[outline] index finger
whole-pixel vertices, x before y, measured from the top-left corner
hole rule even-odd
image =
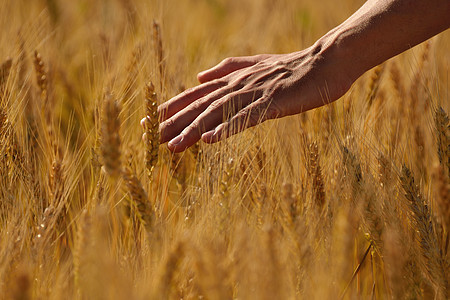
[[[195,101],[208,94],[226,85],[226,82],[222,80],[214,80],[189,89],[185,91],[172,98],[158,107],[158,113],[160,117],[160,123],[168,119],[174,115],[179,111],[183,109]]]

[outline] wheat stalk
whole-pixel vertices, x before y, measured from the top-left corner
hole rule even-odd
[[[299,204],[297,200],[294,195],[294,187],[292,183],[283,183],[281,191],[281,198],[283,199],[283,203],[287,206],[287,214],[289,217],[289,221],[294,222],[296,222],[298,217],[300,213]]]
[[[36,50],[35,49],[34,56],[34,64],[36,76],[36,82],[40,90],[40,96],[42,103],[43,107],[46,107],[48,104],[48,75],[46,70],[45,69],[45,65],[42,59],[42,57],[40,53]],[[45,111],[47,110],[43,108],[44,112]]]
[[[202,154],[202,150],[200,146],[200,142],[196,142],[195,144],[188,148],[189,150],[192,154],[194,158],[197,163],[201,161],[200,160]]]
[[[226,160],[223,167],[223,171],[221,179],[219,188],[220,194],[221,195],[223,199],[228,199],[230,196],[230,191],[231,191],[234,172],[234,160],[230,158],[230,159]]]
[[[436,201],[438,205],[439,209],[439,213],[444,224],[447,230],[447,236],[450,232],[450,182],[449,178],[445,173],[444,168],[440,165],[438,165],[434,174],[436,180],[437,192]]]
[[[45,128],[49,143],[54,155],[57,156],[61,155],[62,151],[58,144],[57,136],[55,134],[54,128],[52,120],[53,106],[54,103],[51,103],[50,93],[49,88],[49,75],[44,62],[40,53],[35,49],[34,56],[34,64],[36,76],[36,81],[40,91],[41,109],[41,113],[43,114],[45,123]]]
[[[92,222],[90,214],[87,210],[83,210],[80,216],[80,220],[78,226],[77,234],[77,238],[74,251],[74,282],[77,289],[81,289],[80,280],[80,276],[83,276],[82,271],[83,266],[86,262],[84,260],[87,255],[86,250],[89,249],[89,241],[91,234],[91,230]]]
[[[0,66],[0,104],[3,104],[6,92],[5,91],[5,86],[7,82],[10,72],[12,65],[12,60],[13,59],[9,58],[7,60],[3,62]]]
[[[369,80],[368,87],[368,91],[367,100],[369,104],[369,108],[371,106],[377,94],[380,84],[382,74],[384,70],[384,64],[383,64],[376,66],[373,70]]]
[[[0,107],[0,141],[2,141],[1,145],[4,145],[4,141],[6,140],[8,124],[7,116],[6,112],[2,109]]]
[[[157,283],[158,288],[155,300],[156,299],[169,299],[170,293],[172,289],[171,284],[179,265],[185,254],[185,246],[183,242],[178,242],[175,248],[171,250],[165,262],[161,271],[161,275]]]
[[[326,201],[325,196],[324,182],[323,178],[322,171],[320,164],[318,146],[316,142],[313,142],[308,145],[309,155],[308,177],[312,178],[313,200],[314,206],[319,213],[323,210]]]
[[[128,166],[122,170],[122,176],[124,180],[126,186],[131,197],[132,203],[132,207],[136,207],[138,218],[148,233],[151,233],[154,221],[154,213],[148,200],[148,196],[139,180]]]
[[[35,255],[35,259],[41,259],[45,249],[46,248],[51,237],[51,234],[53,230],[52,225],[55,223],[54,220],[56,214],[56,210],[54,206],[48,206],[45,210],[41,221],[38,225],[36,234],[33,240],[33,254]]]
[[[437,199],[437,203],[439,207],[439,211],[447,229],[447,236],[450,230],[450,132],[449,117],[442,107],[436,109],[434,116],[438,157],[440,163],[437,169],[437,184],[438,188]]]
[[[153,172],[158,160],[159,140],[159,116],[157,108],[158,104],[157,95],[154,89],[154,85],[150,82],[150,83],[146,85],[145,92],[145,99],[146,117],[144,125],[145,137],[144,135],[145,151],[145,161],[146,167],[150,181],[152,180],[153,176]]]
[[[431,281],[435,284],[446,300],[448,297],[448,283],[447,281],[445,264],[440,252],[436,236],[433,227],[431,215],[428,206],[425,201],[414,181],[414,178],[410,170],[405,165],[402,167],[400,180],[407,200],[408,206],[411,210],[413,223],[417,229],[417,236],[420,247],[420,251],[425,263],[424,272]]]
[[[427,80],[425,76],[423,76],[424,71],[428,63],[431,45],[430,41],[424,42],[424,48],[421,54],[417,67],[410,84],[409,93],[409,97],[411,102],[409,106],[411,119],[415,120],[423,114],[423,109],[429,106],[426,102],[419,102],[419,101],[423,95],[424,88],[427,84]]]
[[[143,52],[143,45],[139,42],[135,47],[132,52],[130,61],[127,67],[126,68],[126,72],[127,76],[125,81],[124,92],[126,98],[130,97],[130,94],[132,90],[133,86],[136,82],[138,78],[139,72],[139,67],[140,65]]]
[[[22,149],[18,141],[14,128],[9,119],[7,112],[0,107],[0,153],[3,155],[0,159],[4,164],[5,162],[7,167],[4,171],[12,175],[18,174],[25,184],[29,184],[30,175],[29,170],[27,164],[26,158],[23,153]],[[13,165],[18,167],[14,170],[10,167]]]
[[[118,102],[113,98],[111,94],[106,94],[104,101],[103,116],[101,127],[101,150],[103,162],[106,171],[111,177],[115,178],[119,177],[121,165],[121,153],[120,149],[121,145],[120,130],[120,118],[119,120],[120,108]]]
[[[153,43],[156,55],[158,70],[159,70],[160,84],[160,92],[163,93],[163,88],[165,84],[166,79],[165,68],[164,53],[162,39],[161,28],[159,23],[155,20],[153,20]]]
[[[401,79],[402,78],[398,65],[395,60],[394,60],[391,65],[390,70],[389,68],[390,74],[390,78],[397,97],[397,98],[402,99],[406,93],[405,88]]]
[[[449,118],[447,114],[442,107],[436,109],[434,116],[436,133],[437,137],[437,144],[438,154],[439,160],[443,167],[446,167],[448,171],[447,176],[450,176],[450,131]]]
[[[406,266],[408,257],[404,255],[408,253],[405,248],[405,244],[397,228],[390,228],[387,231],[384,244],[385,254],[384,260],[387,266],[386,269],[391,291],[392,291],[394,299],[401,299],[404,294],[407,287],[406,285],[408,278],[405,278],[404,270]]]

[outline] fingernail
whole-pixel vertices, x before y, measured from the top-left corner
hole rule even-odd
[[[179,144],[182,141],[183,137],[184,136],[180,135],[176,137],[170,141],[169,142],[168,144],[172,145],[170,146],[175,146]]]

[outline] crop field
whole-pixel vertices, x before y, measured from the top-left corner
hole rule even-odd
[[[342,98],[329,105],[302,114],[266,122],[214,145],[198,143],[181,153],[173,154],[159,140],[156,106],[197,83],[195,74],[216,64],[226,57],[267,53],[288,53],[305,48],[357,10],[364,0],[71,0],[0,0],[0,299],[450,299],[450,126],[450,32],[443,33],[370,70],[362,76]],[[148,114],[153,120],[143,130],[139,121]]]

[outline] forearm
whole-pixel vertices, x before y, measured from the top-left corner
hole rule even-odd
[[[369,0],[347,20],[321,38],[314,46],[324,55],[330,53],[339,60],[342,66],[348,66],[345,71],[349,72],[349,76],[355,79],[371,68],[445,30],[450,27],[450,0]]]

